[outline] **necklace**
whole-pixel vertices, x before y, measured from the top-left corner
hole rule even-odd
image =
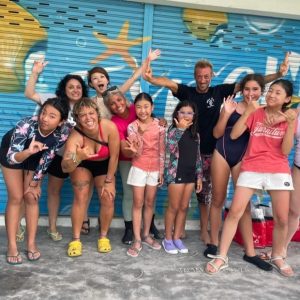
[[[38,130],[41,136],[45,138],[52,134],[56,129],[56,128],[47,134],[43,134],[41,131],[39,126],[38,125]]]

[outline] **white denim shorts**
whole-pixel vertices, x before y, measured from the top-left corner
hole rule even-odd
[[[240,173],[237,182],[237,186],[247,187],[255,189],[274,190],[294,190],[292,178],[290,174],[286,173],[267,173],[249,172],[245,171]]]
[[[127,183],[127,184],[135,186],[143,187],[147,185],[152,186],[157,186],[158,184],[159,177],[159,173],[158,171],[152,172],[148,172],[136,167],[132,166],[130,169],[128,176]]]

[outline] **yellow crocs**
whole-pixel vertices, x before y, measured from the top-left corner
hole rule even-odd
[[[111,246],[110,241],[108,238],[104,237],[103,237],[99,239],[98,240],[98,252],[103,253],[107,253],[111,251],[112,250]]]
[[[82,255],[82,244],[79,240],[75,240],[71,242],[70,242],[68,246],[68,256],[71,257],[77,257]]]

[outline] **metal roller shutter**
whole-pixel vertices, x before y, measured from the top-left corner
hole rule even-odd
[[[166,76],[180,83],[191,85],[195,83],[193,78],[194,64],[201,59],[208,59],[213,63],[215,75],[211,85],[238,81],[248,73],[253,72],[268,74],[276,72],[287,51],[291,51],[290,64],[290,70],[286,78],[292,80],[295,88],[294,105],[299,102],[300,86],[299,58],[300,44],[299,21],[237,14],[180,8],[165,6],[155,6],[153,14],[153,25],[152,48],[160,48],[162,52],[161,58],[152,64],[154,76]],[[169,90],[151,86],[149,88],[150,94],[155,95],[155,103],[164,110],[165,118],[169,121],[174,108],[178,100],[174,98]],[[193,197],[188,218],[198,218],[197,200]],[[228,199],[232,199],[233,189],[231,183],[228,188]],[[268,195],[264,194],[261,200],[265,202],[269,201]]]
[[[143,41],[150,38],[143,39],[144,5],[135,3],[115,0],[109,1],[25,1],[5,1],[0,2],[0,21],[1,57],[0,62],[2,73],[0,77],[0,109],[2,116],[0,137],[20,119],[33,113],[35,109],[35,105],[23,95],[25,84],[30,74],[33,61],[44,55],[49,63],[40,77],[37,86],[38,92],[54,93],[59,80],[68,73],[76,73],[85,77],[86,71],[97,64],[106,68],[110,74],[111,84],[120,84],[130,77],[134,69],[141,61]],[[60,214],[69,215],[73,196],[69,178],[63,188]],[[0,212],[4,212],[7,198],[5,186],[1,173],[0,182]],[[99,33],[111,40],[109,46],[114,45],[109,49],[116,52],[112,55],[109,54],[105,60],[98,59],[100,54],[106,53],[107,45],[101,42]],[[47,213],[46,197],[47,185],[46,177],[43,184],[43,193],[40,203],[40,211],[42,215]],[[121,217],[121,186],[118,178],[118,191],[116,201],[116,215]],[[97,215],[100,208],[95,194],[90,205],[90,215]],[[136,84],[128,94],[129,99],[139,91],[139,84]],[[132,46],[127,40],[138,40]],[[128,59],[129,64],[123,59]],[[90,90],[90,96],[94,92]]]
[[[300,22],[295,20],[272,18],[186,9],[116,0],[106,1],[54,1],[14,1],[2,0],[0,4],[0,65],[2,71],[0,75],[0,109],[1,117],[0,137],[21,118],[34,112],[35,106],[23,96],[24,85],[30,73],[33,60],[44,54],[49,63],[40,78],[36,88],[40,92],[54,92],[58,81],[67,73],[77,73],[82,75],[96,63],[105,67],[109,71],[112,84],[120,84],[130,76],[133,70],[130,65],[139,64],[146,57],[149,47],[162,49],[162,57],[153,63],[153,71],[155,75],[162,75],[186,84],[194,84],[193,69],[195,62],[202,58],[210,59],[214,65],[215,77],[212,84],[235,81],[240,79],[248,72],[257,72],[268,74],[276,71],[286,51],[292,51],[291,67],[286,79],[291,79],[295,86],[295,94],[294,103],[299,102],[300,86],[299,58],[300,40]],[[153,96],[155,103],[155,114],[169,119],[177,101],[167,89],[149,86],[142,80],[141,87]],[[99,32],[110,39],[118,39],[120,32],[126,33],[128,28],[128,40],[133,40],[144,37],[145,40],[130,48],[125,57],[131,59],[127,64],[119,51],[128,45],[127,41],[115,42],[115,54],[99,62],[96,58],[108,48],[100,40]],[[72,201],[72,191],[69,181],[64,186],[62,196],[61,214],[69,214]],[[163,215],[167,200],[167,191],[164,187],[158,191],[157,204],[158,215]],[[4,212],[7,197],[2,175],[0,173],[0,213]],[[116,201],[116,216],[121,216],[121,186],[118,178],[118,191]],[[198,218],[197,202],[193,198],[188,218]],[[41,214],[47,213],[46,204],[46,179],[41,203]],[[89,213],[95,216],[98,212],[98,201],[94,195]],[[138,82],[126,96],[132,98],[139,92],[140,86]],[[232,188],[229,188],[228,197],[232,196]]]

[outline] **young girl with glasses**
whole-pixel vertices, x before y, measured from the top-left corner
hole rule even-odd
[[[185,225],[186,216],[190,199],[196,183],[196,192],[200,192],[202,187],[202,165],[200,153],[200,138],[197,132],[197,118],[196,107],[194,103],[184,101],[177,104],[173,114],[173,121],[167,133],[166,156],[169,157],[165,165],[165,182],[168,186],[168,206],[165,215],[165,238],[162,243],[165,250],[168,254],[188,253],[188,249],[184,244],[180,238],[183,229]]]

